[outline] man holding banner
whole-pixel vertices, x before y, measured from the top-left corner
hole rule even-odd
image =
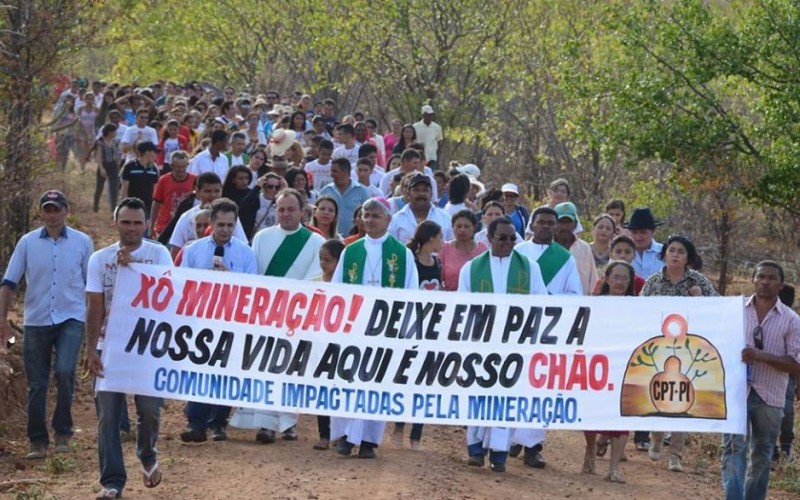
[[[392,218],[390,204],[384,198],[372,198],[363,203],[361,216],[364,222],[366,236],[346,247],[335,270],[332,282],[390,288],[418,289],[418,274],[412,252],[399,241],[387,233]],[[331,417],[331,439],[341,438],[336,450],[340,455],[349,456],[355,446],[359,446],[358,458],[376,458],[375,449],[382,441],[386,421],[368,420],[339,417]]]
[[[558,222],[558,213],[546,205],[535,210],[531,217],[530,228],[533,233],[532,239],[517,245],[515,250],[526,256],[533,262],[538,263],[547,292],[551,295],[582,295],[583,289],[575,259],[569,251],[554,241],[555,232]],[[543,443],[546,437],[546,431],[542,429],[516,429],[512,440],[516,445],[512,447],[511,455],[516,456],[521,452],[520,445],[525,447],[524,464],[536,468],[544,468],[546,464],[541,454]]]
[[[97,377],[103,377],[104,368],[100,357],[105,337],[124,333],[109,329],[108,320],[116,280],[117,268],[135,262],[166,266],[172,266],[170,254],[164,246],[142,238],[147,226],[144,202],[137,198],[124,198],[118,205],[114,213],[114,224],[119,234],[119,241],[94,253],[89,259],[86,292],[88,302],[87,323],[86,367]],[[98,420],[98,447],[102,489],[95,498],[115,498],[121,496],[127,479],[123,457],[119,427],[125,395],[119,392],[97,391],[95,398]],[[158,466],[156,445],[159,429],[162,398],[149,396],[136,395],[134,399],[138,416],[137,439],[137,455],[141,462],[145,487],[151,488],[160,484],[162,476]]]
[[[219,198],[210,204],[212,234],[196,241],[185,248],[181,267],[250,274],[256,274],[256,260],[252,249],[243,241],[232,236],[238,220],[238,207],[231,199]],[[203,442],[207,440],[206,430],[211,425],[214,441],[227,441],[226,426],[231,407],[191,401],[186,405],[185,411],[188,422],[188,429],[181,434],[181,440],[185,442]]]
[[[301,224],[306,201],[305,196],[295,189],[287,188],[279,193],[276,198],[278,225],[259,231],[253,239],[253,248],[257,264],[257,272],[262,275],[311,281],[322,274],[319,257],[319,250],[325,240],[322,236],[313,232]],[[237,408],[230,425],[240,428],[259,429],[255,440],[262,443],[274,443],[276,431],[281,431],[285,440],[298,440],[296,428],[297,414],[247,408]]]
[[[458,292],[489,293],[500,293],[548,295],[538,264],[514,249],[517,234],[513,222],[505,217],[499,217],[490,223],[487,230],[491,248],[462,266],[459,276]],[[504,472],[509,448],[514,436],[520,430],[503,427],[489,427],[467,426],[467,441],[469,457],[468,465],[481,467],[484,465],[485,449],[489,449],[491,471]]]

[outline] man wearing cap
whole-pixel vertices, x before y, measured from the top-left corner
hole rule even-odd
[[[517,234],[511,221],[504,217],[497,217],[488,225],[488,234],[491,245],[490,249],[469,261],[462,267],[459,274],[458,292],[488,293],[532,294],[543,295],[548,294],[538,264],[514,249]],[[482,467],[484,464],[485,450],[489,450],[491,470],[497,472],[504,472],[506,459],[510,445],[520,432],[520,429],[512,429],[505,427],[489,427],[467,426],[467,441],[469,458],[468,465]]]
[[[432,199],[439,199],[438,192],[436,183],[433,177],[433,171],[427,166],[421,166],[422,161],[422,157],[419,151],[408,148],[401,155],[401,163],[400,167],[391,170],[385,173],[382,178],[379,186],[382,192],[389,198],[395,195],[389,192],[392,181],[397,174],[405,175],[414,172],[421,172],[428,176],[431,180],[433,191]]]
[[[67,226],[65,222],[69,212],[68,202],[61,191],[51,190],[44,193],[39,199],[39,214],[44,226],[24,235],[17,243],[0,286],[0,350],[4,349],[11,333],[8,321],[8,313],[13,294],[24,276],[27,284],[24,307],[23,361],[28,383],[27,430],[30,446],[27,459],[45,459],[50,441],[46,421],[47,392],[52,360],[57,391],[55,408],[52,419],[56,443],[55,450],[58,454],[70,452],[69,441],[73,431],[71,408],[73,395],[75,366],[79,355],[83,336],[86,307],[82,293],[87,277],[87,264],[93,250],[92,241],[87,235]]]
[[[432,169],[438,168],[438,155],[440,143],[443,139],[442,128],[438,123],[434,122],[435,114],[433,107],[429,105],[422,106],[422,119],[413,125],[417,135],[417,139],[424,147],[425,156],[428,161],[427,165]]]
[[[333,283],[357,284],[384,288],[419,289],[419,279],[413,253],[400,242],[388,233],[389,224],[392,219],[388,202],[382,198],[371,198],[362,205],[362,216],[366,233],[364,237],[348,245],[341,255],[332,279]],[[382,441],[386,421],[379,421],[338,417],[331,417],[331,439],[341,438],[337,446],[337,453],[348,457],[355,446],[359,446],[359,458],[375,458],[375,449]]]
[[[441,226],[444,242],[454,239],[450,215],[442,209],[437,207],[432,203],[433,195],[433,183],[430,177],[422,173],[415,173],[408,182],[409,196],[409,202],[400,209],[392,219],[388,232],[398,240],[404,243],[408,242],[413,236],[419,223],[428,220],[434,221]]]
[[[119,196],[121,200],[128,197],[133,197],[141,199],[146,205],[146,213],[149,218],[149,213],[152,203],[154,190],[159,177],[159,172],[155,162],[157,156],[158,148],[154,143],[148,141],[138,143],[136,147],[137,153],[137,158],[133,162],[129,162],[124,165],[121,175],[121,187]]]
[[[188,168],[188,172],[195,175],[199,175],[206,172],[212,172],[224,180],[230,167],[228,159],[224,154],[228,147],[228,133],[223,130],[215,130],[211,135],[211,142],[208,148],[195,156],[191,161]]]
[[[304,209],[307,202],[304,194],[292,188],[285,188],[278,193],[276,199],[278,224],[257,233],[253,239],[252,247],[256,257],[258,274],[268,276],[302,280],[313,280],[322,275],[319,257],[319,251],[326,238],[301,225]],[[296,430],[297,414],[247,408],[238,408],[231,421],[232,426],[241,428],[258,429],[255,440],[262,443],[275,443],[275,432],[283,432],[283,440],[297,440],[298,436]]]
[[[330,174],[333,182],[323,187],[318,194],[321,196],[327,195],[334,198],[338,206],[338,232],[343,235],[347,235],[352,227],[352,223],[355,210],[359,206],[370,197],[368,189],[359,183],[354,181],[351,176],[351,166],[350,161],[346,158],[341,157],[333,160],[331,164]]]
[[[653,237],[654,231],[657,226],[661,224],[654,217],[649,207],[636,208],[624,228],[628,229],[635,244],[635,253],[634,260],[632,264],[637,275],[647,279],[652,275],[660,271],[664,265],[660,255],[661,255],[662,244],[655,241]]]
[[[501,188],[506,215],[514,224],[516,231],[520,234],[525,234],[525,229],[529,216],[528,208],[518,203],[520,198],[518,186],[512,183],[506,183]]]
[[[576,262],[584,295],[591,295],[598,280],[598,274],[594,257],[591,247],[588,243],[577,237],[575,233],[578,220],[576,206],[571,202],[561,202],[554,207],[558,217],[556,233],[553,240],[570,251]]]

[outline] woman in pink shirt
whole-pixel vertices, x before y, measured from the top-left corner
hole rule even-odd
[[[442,265],[443,290],[454,291],[458,290],[458,280],[460,271],[464,264],[488,249],[483,243],[477,243],[474,238],[475,231],[477,226],[477,220],[473,212],[469,210],[462,210],[452,215],[452,226],[455,239],[446,243],[439,254]]]
[[[391,131],[386,133],[383,137],[385,151],[387,154],[391,153],[393,149],[395,144],[400,140],[403,123],[399,119],[395,119],[390,122]]]

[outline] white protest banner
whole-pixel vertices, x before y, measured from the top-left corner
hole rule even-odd
[[[252,408],[406,422],[585,430],[674,430],[745,433],[746,369],[740,358],[744,343],[742,298],[600,297],[528,296],[387,289],[135,264],[119,269],[102,357],[105,374],[96,389]]]

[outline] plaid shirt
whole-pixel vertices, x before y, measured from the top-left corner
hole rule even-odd
[[[789,356],[800,364],[800,317],[790,308],[777,300],[775,304],[768,312],[761,323],[763,334],[763,350],[767,353],[781,357]],[[752,367],[751,380],[748,390],[752,388],[770,406],[783,408],[785,403],[785,397],[789,374],[778,370],[765,363],[754,363]],[[754,347],[753,331],[759,324],[753,295],[746,302],[744,311],[745,321],[746,343],[748,347]]]

